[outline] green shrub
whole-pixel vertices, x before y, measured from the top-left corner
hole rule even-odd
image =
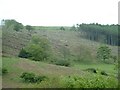
[[[3,29],[12,29],[16,31],[19,31],[24,28],[23,24],[16,21],[17,20],[11,19],[7,19],[3,22],[5,22],[5,25]]]
[[[61,83],[63,87],[70,88],[117,88],[118,83],[116,78],[111,77],[107,76],[109,77],[105,77],[100,75],[89,75],[91,76],[86,77],[88,76],[74,76],[64,77],[61,79]]]
[[[60,26],[60,30],[64,30],[66,29],[62,26],[61,28]]]
[[[105,71],[101,71],[101,75],[103,75],[108,76],[108,75]]]
[[[34,83],[38,83],[42,81],[46,78],[48,77],[44,76],[37,76],[33,73],[23,72],[25,73],[21,73],[23,74],[19,77],[22,78],[25,82]]]
[[[33,59],[31,60],[40,61],[44,61],[48,59],[48,58],[52,56],[50,50],[51,52],[48,40],[46,38],[34,36],[29,44],[25,47],[23,47],[25,48],[21,50],[19,54],[19,57]]]
[[[8,71],[6,68],[2,68],[2,73],[3,75],[9,72]]]
[[[97,73],[97,70],[94,68],[89,68],[87,69],[84,70],[86,71],[94,73]]]
[[[18,56],[22,58],[27,58],[31,57],[31,54],[24,49],[22,48]]]
[[[44,79],[48,77],[45,76],[36,76],[34,80],[36,81],[34,82],[40,82],[44,80]]]
[[[69,61],[67,60],[59,60],[54,64],[64,66],[68,66],[67,67],[71,65]]]
[[[30,25],[26,25],[25,27],[28,31],[33,30],[33,27]]]
[[[97,53],[97,57],[104,61],[104,62],[108,59],[110,59],[111,55],[111,49],[107,46],[102,46],[98,48]]]
[[[35,79],[35,74],[34,73],[30,73],[24,72],[20,77],[24,79],[25,82],[35,82],[34,77]]]
[[[110,76],[107,77],[99,75],[88,75],[86,76],[74,76],[62,77],[61,80],[61,86],[67,88],[117,88],[118,84],[118,83],[117,79],[113,77],[108,77]]]

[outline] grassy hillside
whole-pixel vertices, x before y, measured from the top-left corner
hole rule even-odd
[[[26,31],[28,30],[22,30],[18,32],[13,30],[5,30],[2,32],[2,36],[3,42],[2,41],[3,49],[3,54],[18,55],[18,53],[22,47],[24,47],[29,41],[31,37],[32,34],[32,36],[34,35],[43,36],[48,38],[51,43],[51,46],[55,49],[52,51],[56,51],[54,52],[59,53],[60,51],[59,49],[63,50],[61,49],[63,48],[68,48],[68,50],[69,50],[71,54],[75,54],[80,51],[85,51],[91,53],[91,51],[94,56],[96,52],[92,52],[95,51],[96,51],[96,48],[97,50],[100,45],[101,47],[101,43],[96,42],[85,39],[84,39],[80,37],[81,33],[76,31],[69,31],[69,27],[65,27],[68,29],[64,31],[62,30],[54,30],[60,27],[44,27],[43,27],[44,29],[39,30],[35,30],[31,32],[31,34],[30,36],[30,32]],[[110,46],[110,45],[108,46],[112,49],[112,53],[116,55],[117,55],[118,52],[117,51],[118,47],[116,46]],[[51,28],[52,28],[54,29],[52,30]],[[83,48],[85,50],[82,50]],[[83,53],[85,52],[80,52]],[[38,28],[37,26],[36,28]],[[81,50],[79,50],[80,48]],[[80,54],[79,52],[78,54]],[[13,52],[14,51],[16,52]]]
[[[47,63],[33,61],[26,59],[17,58],[9,57],[3,57],[3,68],[6,68],[8,71],[8,73],[4,75],[3,76],[3,88],[53,88],[51,87],[56,88],[64,87],[63,85],[62,87],[63,80],[61,83],[61,79],[65,78],[64,77],[77,75],[78,76],[83,77],[83,76],[87,78],[88,76],[95,77],[93,76],[98,74],[94,74],[89,72],[83,71],[85,69],[89,67],[84,66],[84,68],[81,68],[83,66],[79,66],[81,67],[79,68],[73,67],[67,67],[54,65],[50,64],[45,64]],[[48,77],[50,79],[46,81],[42,81],[42,82],[38,84],[26,83],[20,78],[20,75],[24,72],[31,72],[36,74],[37,75],[44,75]],[[107,70],[113,71],[112,68],[113,67],[106,64],[105,67],[110,67],[105,69]],[[106,78],[108,77],[106,76],[101,76]],[[92,66],[95,67],[97,67],[97,65]],[[100,70],[100,68],[102,69],[103,67],[99,67]],[[109,87],[111,87],[110,85]]]
[[[35,85],[31,86],[31,84],[27,84],[23,83],[19,77],[22,73],[23,72],[33,72],[37,74],[44,75],[45,75],[52,78],[55,77],[59,76],[63,76],[75,74],[82,75],[84,74],[84,72],[78,69],[68,68],[70,67],[65,67],[54,65],[48,64],[41,62],[37,62],[25,59],[15,58],[3,58],[3,67],[7,68],[8,70],[8,75],[7,73],[4,77],[3,75],[3,87],[9,88],[22,87],[32,87]]]
[[[19,87],[28,88],[43,88],[47,87],[49,88],[54,87],[52,88],[61,87],[66,87],[68,83],[67,84],[66,81],[66,77],[77,75],[78,76],[86,78],[91,78],[87,80],[93,80],[100,75],[100,79],[102,78],[106,80],[107,79],[111,80],[112,81],[107,81],[113,84],[115,80],[115,86],[117,82],[116,76],[117,78],[117,70],[113,70],[115,66],[112,61],[108,61],[112,63],[107,64],[100,61],[96,58],[96,54],[97,50],[101,45],[101,43],[96,42],[85,39],[84,39],[80,37],[81,33],[77,31],[70,31],[68,26],[65,31],[61,30],[59,30],[59,27],[35,27],[39,30],[33,30],[32,32],[28,32],[27,30],[16,31],[12,30],[6,30],[2,32],[3,36],[2,37],[2,47],[3,57],[2,61],[3,65],[3,68],[7,68],[8,72],[7,74],[3,75],[3,88],[21,88]],[[36,36],[40,37],[42,36],[46,38],[50,41],[50,44],[53,56],[50,61],[46,62],[34,61],[28,59],[20,58],[17,57],[22,48],[29,44],[30,41],[32,36]],[[23,72],[32,72],[36,74],[37,75],[44,75],[50,78],[38,84],[34,83],[27,83],[23,82],[20,76]],[[71,66],[69,67],[55,65],[51,62],[54,62],[58,60],[68,60],[71,64]],[[112,46],[108,45],[108,46],[112,51],[112,55],[113,55],[117,56],[118,52],[118,47],[116,46]],[[96,74],[85,71],[85,70],[89,68],[93,68],[97,70],[99,72]],[[109,76],[105,76],[100,74],[101,71],[105,71]],[[107,87],[111,87],[114,85],[109,83]],[[108,79],[113,77],[113,83],[112,79]],[[63,83],[66,83],[66,84],[63,85]],[[88,86],[91,87],[95,87],[93,86]]]
[[[17,56],[19,53],[22,47],[23,48],[29,41],[31,36],[30,36],[28,32],[24,30],[20,32],[19,32],[12,30],[5,30],[3,31],[2,32],[2,44],[3,48],[2,46],[3,55],[8,55]]]
[[[59,29],[63,26],[33,26],[35,30],[61,30]],[[64,26],[65,30],[70,30],[70,27],[68,26]]]
[[[84,39],[80,37],[81,33],[76,31],[66,31],[68,30],[64,31],[58,30],[59,31],[55,30],[57,31],[53,30],[37,30],[36,32],[38,33],[35,33],[39,36],[41,36],[41,35],[46,37],[50,40],[52,48],[53,48],[53,53],[54,51],[55,56],[60,56],[60,54],[62,58],[63,57],[63,53],[65,50],[68,52],[64,53],[69,55],[67,56],[75,60],[80,59],[81,61],[79,62],[82,62],[82,58],[85,58],[88,63],[92,62],[92,63],[96,62],[96,55],[97,49],[103,44],[96,42],[92,41],[85,39]],[[112,54],[117,56],[118,52],[118,47],[116,46],[112,46],[108,45],[112,50]],[[83,62],[85,61],[84,59]]]

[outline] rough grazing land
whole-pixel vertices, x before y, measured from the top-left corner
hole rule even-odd
[[[101,43],[96,42],[85,39],[84,39],[80,37],[81,33],[77,31],[73,31],[65,30],[67,31],[55,30],[43,30],[39,29],[41,30],[35,30],[31,32],[31,33],[25,30],[18,32],[11,30],[6,30],[1,33],[3,34],[2,41],[3,39],[2,44],[3,60],[2,58],[3,63],[3,67],[8,69],[8,73],[7,74],[3,76],[3,87],[6,88],[18,88],[22,87],[26,88],[30,87],[34,88],[38,87],[59,87],[61,86],[58,81],[60,81],[60,77],[63,77],[71,75],[85,76],[87,77],[91,75],[92,77],[93,73],[85,72],[84,70],[88,68],[93,68],[101,70],[105,70],[105,72],[109,73],[112,77],[116,76],[116,72],[117,73],[114,69],[114,65],[112,64],[104,64],[100,62],[96,59],[96,52],[99,46],[100,48],[101,44]],[[50,43],[52,50],[52,54],[54,55],[55,59],[60,59],[67,58],[73,64],[69,67],[59,66],[57,65],[49,64],[49,62],[36,62],[28,59],[20,58],[17,57],[21,49],[26,46],[34,35],[46,37],[50,42]],[[38,75],[44,75],[48,77],[50,79],[47,81],[45,81],[39,84],[36,84],[26,83],[21,80],[20,75],[24,72],[32,72]],[[108,45],[112,50],[112,54],[117,56],[118,52],[118,47],[116,46],[112,46]]]

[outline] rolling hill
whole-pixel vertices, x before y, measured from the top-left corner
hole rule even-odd
[[[88,40],[80,37],[81,33],[77,31],[73,31],[65,30],[66,31],[60,30],[50,30],[49,31],[48,26],[46,30],[33,30],[31,33],[26,30],[17,31],[11,30],[6,30],[2,32],[2,46],[3,60],[2,58],[3,63],[3,67],[8,69],[8,73],[7,74],[3,76],[3,88],[21,88],[19,87],[28,88],[43,88],[47,87],[49,88],[54,87],[52,88],[62,87],[60,81],[61,83],[61,77],[71,76],[72,75],[85,76],[85,77],[89,76],[93,77],[94,75],[94,73],[92,73],[84,71],[86,69],[90,68],[94,68],[99,71],[104,71],[108,73],[111,77],[115,77],[117,76],[117,72],[118,71],[114,70],[114,64],[109,64],[103,63],[97,60],[96,56],[96,52],[98,48],[102,45],[101,43]],[[53,61],[55,61],[57,59],[61,59],[61,60],[65,58],[69,59],[72,64],[70,67],[60,66],[52,64],[50,63],[52,62],[36,62],[28,59],[22,58],[18,58],[19,53],[22,48],[29,44],[30,39],[31,41],[32,36],[41,36],[45,37],[50,41],[50,45],[52,50],[52,54],[54,55]],[[50,80],[41,82],[42,83],[38,84],[25,83],[19,78],[20,76],[23,72],[32,72],[38,75],[43,75],[47,76]],[[117,46],[113,46],[107,45],[111,48],[112,52],[113,55],[117,56],[118,52],[118,48]],[[106,76],[102,76],[105,77],[106,79]]]

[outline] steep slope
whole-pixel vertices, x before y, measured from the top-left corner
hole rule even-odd
[[[2,51],[3,55],[7,55],[18,56],[19,53],[22,47],[23,47],[29,42],[30,38],[30,37],[29,33],[25,30],[26,31],[22,30],[21,32],[17,32],[13,30],[5,30],[3,31],[2,32]]]
[[[53,50],[53,54],[54,52],[55,56],[63,58],[65,57],[64,55],[66,54],[66,58],[71,58],[75,60],[82,60],[84,57],[86,60],[87,61],[83,60],[86,62],[96,62],[96,55],[97,49],[103,44],[101,43],[95,42],[90,40],[84,39],[80,37],[81,33],[76,31],[69,31],[65,30],[67,31],[55,30],[36,30],[36,35],[40,36],[41,35],[46,37],[47,38],[48,38],[51,43],[52,48]],[[118,55],[118,47],[116,46],[112,46],[108,45],[111,49],[112,50],[112,54],[116,56]]]
[[[6,30],[2,32],[2,43],[3,49],[2,47],[3,55],[7,55],[18,56],[19,53],[21,49],[22,48],[26,45],[27,45],[30,39],[31,39],[31,35],[35,35],[42,36],[46,37],[51,43],[52,50],[56,60],[57,58],[62,59],[71,59],[75,61],[86,62],[88,63],[93,62],[91,63],[97,62],[96,59],[96,53],[97,49],[101,46],[101,43],[96,42],[85,39],[84,39],[80,37],[81,33],[76,31],[72,31],[66,30],[67,31],[57,30],[35,30],[30,34],[28,31],[24,30],[20,31],[22,32],[18,32],[11,30]],[[112,46],[108,45],[112,50],[112,54],[116,56],[117,56],[118,52],[118,47],[116,46]]]

